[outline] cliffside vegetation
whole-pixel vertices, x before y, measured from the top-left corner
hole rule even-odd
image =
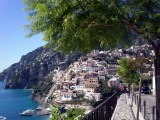
[[[85,110],[84,109],[76,108],[71,109],[67,110],[65,110],[64,109],[59,106],[55,105],[54,105],[52,109],[52,118],[49,119],[52,120],[74,120],[72,119],[80,120],[85,114],[84,115]],[[65,113],[64,115],[64,111],[65,111]]]
[[[63,70],[67,69],[70,64],[78,60],[81,55],[80,53],[72,54],[72,53],[64,55],[61,55],[60,52],[57,52],[52,49],[54,48],[45,48],[41,47],[31,52],[26,55],[22,56],[21,60],[19,62],[12,65],[1,73],[0,72],[0,76],[5,83],[5,88],[18,89],[33,89],[32,94],[32,98],[35,100],[40,102],[44,100],[45,97],[48,93],[51,87],[54,83],[52,81],[53,77],[55,73],[55,70],[60,69],[58,70]]]

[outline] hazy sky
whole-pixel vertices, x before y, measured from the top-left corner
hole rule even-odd
[[[45,42],[41,40],[43,36],[39,35],[35,36],[31,38],[25,38],[25,36],[27,33],[22,26],[28,24],[28,21],[24,20],[27,15],[27,13],[22,9],[25,7],[22,0],[0,0],[0,72],[4,70],[6,68],[10,66],[10,65],[19,61],[22,55],[24,55],[39,47],[45,44]]]

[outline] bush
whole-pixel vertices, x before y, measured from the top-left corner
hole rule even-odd
[[[85,114],[84,115],[85,110],[84,109],[76,108],[70,109],[66,111],[66,116],[63,116],[63,113],[61,112],[62,110],[61,111],[62,107],[55,105],[54,105],[52,109],[52,118],[49,119],[52,120],[75,120],[73,119],[77,118],[77,120],[81,119]]]

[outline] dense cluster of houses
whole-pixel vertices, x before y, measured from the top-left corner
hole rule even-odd
[[[100,97],[101,97],[100,93],[96,93],[96,88],[99,87],[99,81],[102,80],[102,81],[106,79],[108,72],[107,65],[106,61],[101,61],[93,59],[90,54],[90,56],[88,57],[81,57],[79,61],[74,63],[75,64],[70,65],[69,69],[65,71],[61,71],[57,70],[57,74],[54,76],[53,80],[55,80],[55,83],[56,89],[53,94],[56,95],[55,98],[55,102],[60,102],[62,103],[70,101],[80,95],[83,94],[85,99],[100,101]],[[56,91],[59,91],[59,94],[56,94]]]
[[[99,82],[107,80],[106,85],[107,83],[109,87],[119,87],[121,80],[117,74],[116,75],[116,70],[119,66],[118,64],[118,60],[123,57],[129,58],[144,57],[153,56],[154,54],[150,45],[145,45],[141,46],[132,46],[131,48],[125,49],[117,49],[113,51],[108,51],[110,50],[103,51],[95,50],[91,53],[86,56],[81,57],[78,61],[71,65],[70,65],[68,69],[64,71],[56,70],[55,71],[56,73],[53,78],[53,82],[55,83],[51,89],[46,99],[48,99],[52,97],[52,101],[56,103],[68,103],[75,99],[79,98],[79,96],[83,96],[84,98],[89,100],[100,101],[101,99],[101,94],[96,92],[96,88],[99,87]]]

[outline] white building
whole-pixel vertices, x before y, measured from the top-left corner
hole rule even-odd
[[[83,97],[86,99],[98,101],[100,101],[101,94],[100,93],[86,92],[85,96]]]
[[[120,81],[115,77],[113,78],[111,78],[108,82],[108,86],[111,87],[119,87]]]

